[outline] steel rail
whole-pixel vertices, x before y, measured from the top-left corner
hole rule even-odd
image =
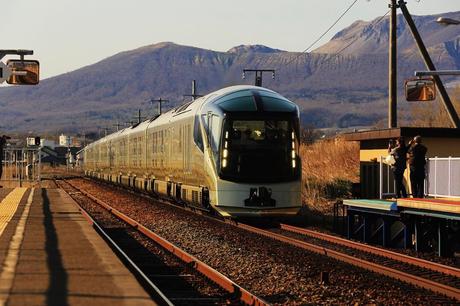
[[[391,268],[387,267],[355,257],[330,249],[285,236],[278,234],[242,223],[238,223],[236,226],[251,232],[277,240],[306,250],[330,257],[349,264],[374,272],[385,275],[392,278],[436,292],[460,301],[460,289],[455,288],[442,284],[417,276],[413,275]]]
[[[327,234],[315,231],[284,224],[280,224],[281,229],[299,234],[306,235],[318,239],[341,245],[383,257],[409,264],[441,273],[453,276],[460,278],[460,269],[436,263],[388,250],[353,241]]]
[[[134,271],[141,279],[143,283],[149,286],[149,291],[153,294],[156,299],[155,301],[162,305],[174,306],[174,305],[164,294],[145,274],[118,245],[106,232],[89,214],[88,212],[75,201],[74,201],[83,217],[85,218],[90,225],[94,227],[97,232],[101,235],[103,239],[107,241],[110,245]],[[73,198],[71,193],[64,190],[68,194]]]
[[[364,269],[396,279],[400,280],[409,284],[418,286],[428,290],[442,294],[460,301],[460,290],[452,287],[429,280],[413,275],[377,264],[342,253],[292,238],[261,229],[242,223],[227,219],[221,220],[212,216],[200,213],[190,209],[173,204],[170,202],[161,201],[162,204],[170,206],[189,212],[202,215],[203,217],[227,224],[264,236],[310,251],[336,259]]]
[[[240,286],[219,272],[190,254],[176,246],[133,219],[127,216],[118,210],[112,207],[108,204],[87,192],[67,181],[65,182],[107,210],[118,218],[132,226],[147,237],[151,239],[168,251],[215,283],[228,292],[234,295],[247,305],[269,305],[269,303],[256,296]]]

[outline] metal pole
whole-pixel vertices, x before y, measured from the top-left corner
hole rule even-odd
[[[449,156],[448,159],[448,196],[451,196],[451,158],[453,157]]]
[[[41,183],[41,149],[39,146],[38,151],[38,181],[40,185]]]
[[[389,88],[388,125],[389,128],[397,128],[397,44],[397,7],[396,0],[391,0],[390,8],[391,10],[390,19],[389,52]]]
[[[383,158],[384,157],[380,156],[379,173],[379,199],[382,199],[383,197]]]
[[[399,0],[399,6],[415,40],[422,57],[428,70],[435,71],[436,69],[422,40],[420,35],[410,14],[403,0]],[[452,123],[455,128],[460,128],[460,119],[441,80],[438,75],[434,75],[433,78],[436,84],[446,110]]]

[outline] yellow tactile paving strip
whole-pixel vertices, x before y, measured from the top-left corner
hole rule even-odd
[[[3,232],[18,208],[20,202],[27,190],[27,188],[16,188],[8,194],[0,203],[0,237],[3,233]]]

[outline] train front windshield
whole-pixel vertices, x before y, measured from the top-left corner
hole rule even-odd
[[[221,178],[233,181],[244,182],[257,182],[261,183],[270,182],[285,182],[295,180],[299,178],[299,162],[297,154],[297,145],[296,134],[292,117],[288,119],[258,120],[245,120],[231,119],[226,122],[222,137],[221,146],[220,173]]]

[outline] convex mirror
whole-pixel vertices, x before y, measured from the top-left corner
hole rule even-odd
[[[18,60],[14,59],[7,62],[7,65],[11,71],[11,75],[7,81],[8,84],[19,85],[37,85],[39,82],[39,62],[35,60]]]
[[[434,80],[431,78],[419,78],[415,79],[405,80],[405,95],[407,101],[432,101],[436,99],[436,89]]]

